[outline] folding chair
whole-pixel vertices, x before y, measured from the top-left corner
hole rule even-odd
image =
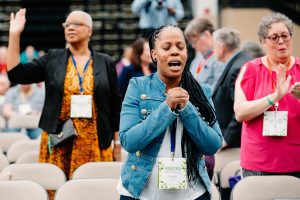
[[[6,156],[2,153],[0,153],[0,173],[2,170],[3,169],[7,166],[9,165],[9,161],[8,161]]]
[[[16,161],[16,163],[38,163],[39,159],[39,151],[30,151],[23,153]]]
[[[40,117],[39,115],[14,115],[16,116],[12,116],[8,121],[8,128],[37,128],[39,123]]]
[[[35,200],[48,200],[48,195],[46,191],[38,184],[32,181],[26,180],[19,180],[17,181],[0,181],[0,188],[1,200],[22,200],[26,199]]]
[[[88,200],[100,200],[98,199],[107,200],[115,200],[119,199],[119,195],[117,190],[117,186],[119,181],[116,179],[74,179],[76,180],[72,180],[68,181],[63,185],[59,188],[55,194],[55,200],[83,200],[81,199]]]
[[[229,177],[238,175],[240,171],[241,167],[240,166],[240,160],[236,160],[228,163],[224,166],[220,173],[220,177],[219,184],[220,192],[223,200],[230,199],[231,189],[229,183]]]
[[[6,153],[10,146],[14,143],[21,140],[29,140],[29,137],[26,135],[20,132],[16,132],[12,133],[12,132],[5,133],[1,132],[0,135],[0,146],[3,152]]]
[[[300,198],[300,179],[292,176],[277,175],[275,176],[253,176],[247,177],[238,182],[233,189],[231,195],[231,200],[265,200],[286,199],[284,200],[291,199],[295,200]]]
[[[8,166],[3,169],[0,175],[3,174],[11,174],[11,180],[30,180],[35,182],[41,185],[44,189],[49,190],[56,190],[62,185],[66,182],[66,177],[64,173],[60,168],[53,164],[47,163],[25,163],[23,164],[12,164]]]
[[[109,178],[118,179],[120,178],[121,168],[122,168],[123,162],[90,162],[82,165],[75,170],[73,174],[72,179],[83,179],[81,178],[88,179],[98,179]]]
[[[227,148],[225,149],[224,149],[215,154],[215,160],[214,173],[214,177],[213,182],[219,186],[220,174],[221,171],[224,166],[231,161],[238,160],[240,159],[240,148]]]
[[[7,152],[7,157],[10,163],[12,163],[16,162],[19,157],[26,152],[31,151],[39,151],[40,145],[40,141],[36,140],[28,140],[24,141],[18,141],[12,144],[9,148]]]

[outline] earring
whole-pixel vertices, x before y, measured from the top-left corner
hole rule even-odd
[[[157,62],[157,60],[158,59],[154,58],[154,62]]]

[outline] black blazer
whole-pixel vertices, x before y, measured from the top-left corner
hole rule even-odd
[[[224,139],[229,147],[240,147],[241,137],[241,131],[242,123],[237,122],[235,118],[234,109],[233,111],[234,98],[235,82],[239,72],[244,63],[252,59],[243,53],[244,52],[239,52],[232,58],[226,66],[220,78],[217,83],[214,91],[212,97],[214,104],[218,121],[223,134]]]
[[[8,76],[11,81],[16,83],[25,84],[36,83],[44,81],[46,90],[45,101],[39,125],[40,128],[50,133],[56,132],[58,124],[58,120],[61,109],[64,89],[64,81],[66,73],[67,62],[71,52],[67,49],[54,49],[49,51],[46,55],[27,64],[20,64],[8,72]],[[107,55],[101,53],[97,53],[91,49],[93,57],[94,90],[94,98],[98,113],[98,122],[97,124],[98,136],[100,148],[104,149],[110,147],[114,131],[118,131],[121,105],[121,97],[117,82],[117,78],[116,73],[112,59]]]

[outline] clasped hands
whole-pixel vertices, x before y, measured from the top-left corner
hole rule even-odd
[[[167,92],[167,96],[166,101],[167,105],[171,108],[172,111],[174,111],[177,109],[181,110],[182,109],[185,107],[189,100],[189,96],[188,92],[184,89],[180,87],[174,87],[176,88],[169,89]]]

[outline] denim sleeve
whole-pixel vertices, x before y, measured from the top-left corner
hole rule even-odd
[[[148,145],[154,140],[163,134],[164,134],[167,128],[176,118],[177,114],[171,111],[169,107],[164,100],[151,114],[149,114],[145,120],[142,120],[140,114],[141,110],[139,101],[140,97],[140,93],[137,80],[134,78],[131,79],[123,102],[122,107],[120,125],[120,130],[119,134],[121,143],[125,150],[131,153],[135,152],[144,148]]]
[[[191,138],[197,146],[201,153],[205,155],[212,155],[221,147],[222,143],[222,135],[218,122],[215,123],[212,127],[208,125],[206,121],[205,121],[200,117],[196,108],[196,107],[189,102],[187,105],[183,110],[179,112],[179,117],[182,122],[184,127]],[[206,96],[209,101],[209,102],[212,106],[213,104],[208,86],[202,86],[203,89]]]

